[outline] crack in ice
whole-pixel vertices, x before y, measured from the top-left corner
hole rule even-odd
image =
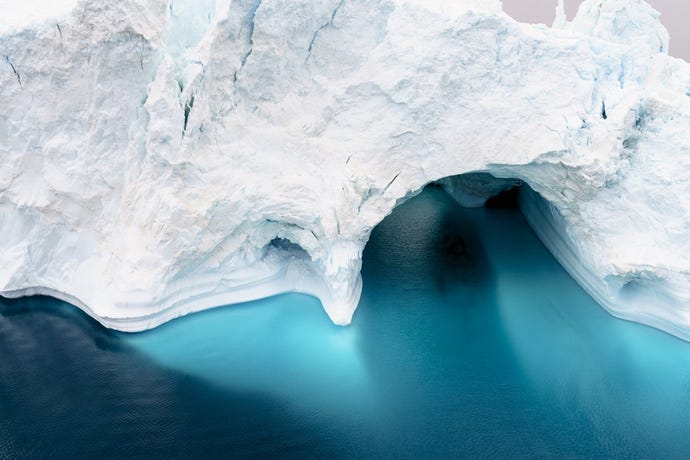
[[[317,38],[321,32],[332,25],[338,12],[343,5],[345,0],[340,0],[334,9],[328,21],[318,28],[314,33],[308,46],[307,55],[305,59],[305,63],[310,59],[314,44]]]
[[[10,59],[8,55],[4,55],[5,59],[7,63],[10,67],[21,89],[23,90],[23,86],[20,75],[16,68]]]

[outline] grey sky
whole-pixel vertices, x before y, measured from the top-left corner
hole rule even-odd
[[[684,0],[647,0],[655,9],[661,12],[661,20],[669,32],[671,38],[670,43],[670,54],[690,62],[690,28],[688,24],[690,17],[690,1]],[[517,20],[524,22],[551,24],[555,17],[555,10],[558,0],[503,0],[503,6],[505,11]],[[568,20],[573,18],[582,0],[565,0],[565,7]]]

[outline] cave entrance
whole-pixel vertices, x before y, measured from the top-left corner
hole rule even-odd
[[[373,230],[363,254],[362,274],[364,287],[358,315],[368,315],[367,310],[385,308],[395,309],[402,308],[410,311],[443,308],[461,311],[478,321],[484,316],[468,312],[479,309],[497,309],[497,284],[500,279],[509,279],[513,272],[521,270],[521,258],[528,261],[537,260],[539,264],[552,264],[558,269],[558,264],[541,242],[523,214],[522,205],[535,199],[544,200],[521,180],[497,178],[482,172],[449,177],[429,184],[418,194],[401,204]],[[534,283],[548,282],[535,277]]]
[[[433,183],[443,188],[461,207],[472,208],[485,206],[489,208],[500,209],[519,208],[519,196],[524,184],[520,179],[506,178],[497,178],[487,172],[474,172],[445,178]]]
[[[492,321],[487,314],[477,312],[485,309],[494,313],[500,311],[499,293],[507,284],[516,289],[515,279],[521,279],[521,286],[536,296],[534,301],[539,302],[539,293],[543,286],[549,292],[560,283],[573,288],[573,281],[541,241],[541,235],[532,228],[541,223],[540,219],[530,221],[528,214],[538,208],[549,209],[551,205],[522,180],[514,178],[497,178],[483,171],[444,178],[426,185],[422,191],[395,208],[391,214],[375,227],[364,250],[362,270],[363,290],[358,316],[368,316],[370,310],[387,309],[392,316],[400,315],[399,309],[409,309],[410,321],[427,321],[416,314],[433,309],[445,309],[451,316],[440,315],[460,328],[475,322]],[[461,320],[453,315],[463,315]]]

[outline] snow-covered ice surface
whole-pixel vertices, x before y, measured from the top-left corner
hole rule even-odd
[[[372,229],[397,205],[432,181],[473,171],[526,182],[535,192],[522,192],[521,203],[528,220],[563,265],[611,313],[690,339],[690,64],[667,56],[668,36],[655,11],[641,0],[588,0],[571,23],[560,14],[552,28],[517,23],[502,12],[499,0],[249,0],[51,1],[52,9],[20,8],[0,21],[0,248],[0,292],[7,297],[43,293],[73,302],[108,327],[130,331],[147,329],[189,312],[293,290],[317,295],[334,323],[349,323],[361,292],[361,253]],[[510,182],[493,183],[483,174],[443,181],[455,197],[472,197],[475,206]]]

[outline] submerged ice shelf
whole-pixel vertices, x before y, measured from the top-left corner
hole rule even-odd
[[[463,204],[475,206],[518,179],[534,191],[522,193],[521,206],[534,230],[579,283],[611,313],[690,339],[690,64],[667,56],[668,36],[655,11],[641,0],[587,0],[571,23],[560,15],[552,28],[518,23],[504,14],[499,0],[426,0],[326,1],[130,0],[126,2],[66,2],[50,16],[5,19],[0,30],[1,64],[0,93],[6,104],[0,119],[0,293],[7,297],[43,292],[72,302],[109,327],[135,332],[193,311],[294,290],[318,296],[334,323],[349,324],[361,293],[361,254],[371,231],[396,206],[429,183],[438,180]]]

